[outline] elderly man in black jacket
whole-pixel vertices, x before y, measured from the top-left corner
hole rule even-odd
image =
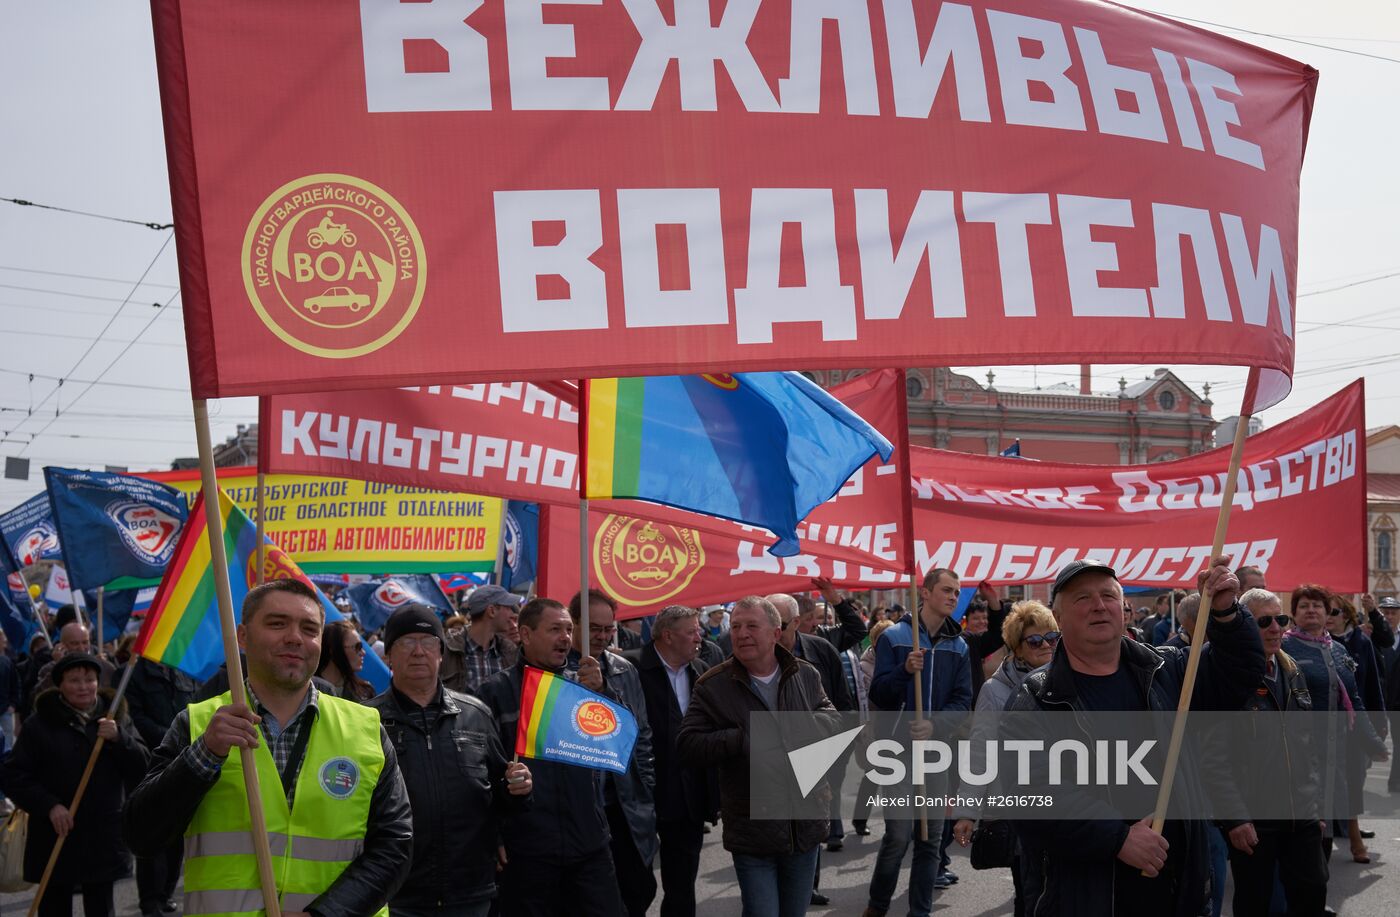
[[[576,668],[581,660],[580,652],[586,640],[590,656],[598,661],[607,693],[617,698],[633,712],[638,722],[638,732],[627,774],[607,774],[604,781],[604,796],[611,837],[611,848],[620,894],[630,917],[644,917],[656,893],[656,881],[652,867],[658,847],[653,792],[655,784],[651,733],[642,686],[635,666],[620,655],[607,651],[617,631],[616,604],[609,596],[597,590],[589,590],[589,632],[585,635],[579,627],[581,603],[577,593],[568,605],[573,627],[573,649],[569,658],[569,668]]]
[[[394,917],[486,917],[496,894],[497,838],[502,819],[525,807],[532,788],[528,766],[508,759],[490,709],[477,698],[445,688],[439,678],[445,641],[439,616],[427,605],[413,604],[399,609],[386,622],[383,637],[393,677],[390,688],[368,702],[380,712],[381,722],[395,748],[412,804],[414,852],[411,873],[389,903]]]
[[[501,878],[501,913],[513,917],[616,917],[624,911],[611,852],[609,822],[603,802],[605,772],[538,758],[532,762],[533,793],[529,810],[507,820],[501,829],[506,863]],[[522,683],[526,666],[575,677],[583,687],[617,698],[605,683],[599,660],[587,655],[579,661],[577,673],[565,673],[572,645],[573,622],[566,608],[557,601],[538,597],[522,607],[518,620],[521,656],[515,667],[497,673],[482,684],[478,694],[495,715],[504,748],[515,748]]]
[[[1028,894],[1036,915],[1126,914],[1196,917],[1205,902],[1209,876],[1207,822],[1167,821],[1163,836],[1152,832],[1149,815],[1104,812],[1101,818],[1077,820],[1024,820],[1015,822],[1028,868]],[[1073,561],[1059,572],[1050,595],[1062,637],[1053,661],[1029,675],[1008,709],[1015,711],[1175,711],[1183,685],[1188,655],[1179,649],[1149,647],[1125,637],[1121,587],[1112,568],[1095,560]],[[1212,596],[1207,634],[1193,700],[1194,709],[1240,710],[1265,675],[1265,658],[1255,619],[1237,604],[1238,581],[1223,556],[1213,560],[1205,583]],[[1176,777],[1175,790],[1200,812],[1205,800],[1198,767],[1191,755],[1182,755]]]
[[[699,657],[702,641],[698,610],[676,604],[662,610],[652,625],[652,641],[625,656],[636,665],[645,700],[655,762],[655,799],[662,892],[661,917],[694,917],[696,910],[695,890],[705,822],[718,822],[719,786],[715,770],[693,767],[677,753],[678,734],[697,680],[709,666]]]

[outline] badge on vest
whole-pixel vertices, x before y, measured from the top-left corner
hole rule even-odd
[[[324,791],[334,799],[345,799],[352,795],[358,784],[360,776],[358,767],[349,757],[336,757],[325,762],[319,772],[319,781]]]

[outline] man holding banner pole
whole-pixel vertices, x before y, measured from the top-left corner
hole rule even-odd
[[[133,795],[124,814],[126,838],[135,853],[154,856],[183,832],[186,852],[184,914],[189,915],[266,911],[284,915],[315,914],[321,917],[362,917],[388,913],[384,906],[408,872],[412,851],[412,813],[394,749],[380,724],[378,711],[322,693],[311,683],[324,624],[322,606],[314,588],[298,580],[278,578],[248,592],[237,637],[247,659],[246,703],[233,701],[232,690],[180,712],[154,755],[151,770]],[[260,816],[268,832],[270,877],[275,883],[271,902],[255,864],[254,819]],[[263,791],[255,797],[245,793],[245,767],[256,769]]]

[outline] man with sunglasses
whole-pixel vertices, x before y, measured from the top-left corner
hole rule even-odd
[[[1028,861],[1039,865],[1028,900],[1036,900],[1036,916],[1112,913],[1180,917],[1201,913],[1208,884],[1210,826],[1202,821],[1168,820],[1161,835],[1152,830],[1150,813],[1120,812],[1121,820],[1103,818],[1068,820],[1017,820],[1014,825]],[[1074,560],[1059,571],[1051,591],[1051,605],[1062,634],[1052,662],[1028,676],[1008,708],[1012,711],[1146,711],[1171,714],[1178,706],[1187,667],[1187,655],[1179,649],[1141,645],[1125,637],[1121,587],[1114,569],[1098,560]],[[1264,654],[1255,620],[1237,604],[1238,582],[1223,555],[1211,561],[1204,584],[1211,597],[1206,645],[1202,646],[1192,705],[1197,710],[1240,710],[1265,674]],[[1175,775],[1174,803],[1199,812],[1206,804],[1200,763],[1183,754]],[[1166,747],[1170,736],[1158,735],[1160,749]]]
[[[1218,822],[1230,841],[1229,859],[1234,878],[1233,913],[1239,917],[1268,917],[1276,872],[1283,882],[1290,915],[1322,915],[1326,898],[1328,874],[1322,848],[1320,761],[1308,730],[1298,728],[1297,717],[1250,718],[1248,727],[1222,723],[1214,740],[1204,743],[1209,757],[1205,770],[1225,779],[1207,781],[1214,810],[1223,816]],[[1257,587],[1242,594],[1240,604],[1251,613],[1257,624],[1266,658],[1266,673],[1242,708],[1250,713],[1307,712],[1313,707],[1306,679],[1296,663],[1282,648],[1283,635],[1292,622],[1276,594]],[[1280,798],[1280,788],[1286,788],[1286,798]],[[1287,810],[1288,818],[1276,817]]]

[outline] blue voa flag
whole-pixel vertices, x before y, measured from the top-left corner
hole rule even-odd
[[[366,632],[379,630],[393,612],[406,605],[416,603],[426,604],[438,610],[441,616],[451,615],[454,610],[434,577],[425,573],[392,576],[352,586],[345,590],[360,626]]]
[[[508,502],[503,534],[504,542],[504,562],[500,585],[509,590],[521,587],[535,579],[537,562],[538,544],[539,511],[538,504],[513,500]]]
[[[175,550],[176,542],[189,512],[182,493],[166,485],[129,475],[48,467],[45,471],[48,492],[68,574],[74,589],[93,589],[104,585],[111,589],[131,588],[157,584]]]
[[[4,586],[0,588],[0,597],[7,598],[18,607],[28,608],[27,584],[21,573],[21,569],[5,539],[0,538],[0,580],[4,581]]]
[[[10,595],[10,590],[0,588],[0,625],[9,641],[10,646],[15,654],[26,652],[28,647],[28,641],[36,626],[33,616],[28,612],[27,597],[23,606]],[[0,568],[5,567],[8,550],[0,546]]]
[[[43,491],[16,507],[0,515],[0,533],[19,567],[24,567],[42,561],[61,561],[63,557],[61,552],[58,532],[53,520],[48,494]]]

